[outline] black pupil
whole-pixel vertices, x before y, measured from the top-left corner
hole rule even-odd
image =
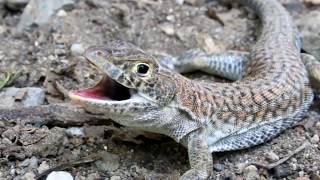
[[[142,74],[146,74],[148,72],[149,68],[147,65],[143,64],[139,64],[137,68],[138,73]]]

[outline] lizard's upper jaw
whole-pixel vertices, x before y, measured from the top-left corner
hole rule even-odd
[[[118,83],[114,80],[110,78],[106,75],[104,75],[102,79],[94,86],[90,88],[73,91],[69,93],[69,97],[73,100],[100,103],[109,102],[107,103],[113,102],[113,103],[130,100],[138,96],[137,91],[133,89],[128,88]]]

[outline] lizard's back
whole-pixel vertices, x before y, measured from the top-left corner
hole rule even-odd
[[[257,42],[251,49],[251,59],[248,63],[243,79],[232,83],[217,83],[209,84],[193,82],[189,87],[181,89],[180,94],[195,94],[195,104],[189,103],[186,105],[195,107],[189,107],[198,118],[203,120],[209,118],[209,123],[206,123],[208,132],[210,148],[211,151],[222,151],[246,148],[258,144],[262,143],[278,134],[278,133],[299,121],[313,100],[313,94],[309,84],[307,72],[300,56],[300,46],[297,32],[288,13],[279,3],[274,0],[240,0],[243,4],[247,5],[255,11],[262,22],[262,31]]]

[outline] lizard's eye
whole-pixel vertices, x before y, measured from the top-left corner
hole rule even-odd
[[[148,73],[150,68],[148,64],[144,63],[138,63],[136,66],[136,71],[138,75],[142,76],[146,76]]]

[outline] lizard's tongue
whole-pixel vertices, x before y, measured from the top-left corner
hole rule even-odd
[[[81,90],[74,91],[73,94],[83,97],[87,98],[105,100],[117,100],[117,101],[129,99],[130,98],[130,94],[129,89],[125,87],[108,77],[109,76],[104,76],[94,87]]]

